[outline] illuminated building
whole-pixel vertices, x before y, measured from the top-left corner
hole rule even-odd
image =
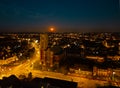
[[[120,56],[120,42],[118,45],[118,53]]]
[[[47,55],[46,58],[47,56],[46,60],[46,64],[48,67],[52,67],[53,65],[53,59],[54,55],[52,51],[51,51],[49,47],[46,52]]]
[[[46,34],[40,34],[40,63],[44,66],[48,67],[52,67],[53,65],[53,60],[54,54],[53,53],[48,46],[48,40],[49,42],[48,35]]]
[[[42,65],[46,65],[46,52],[48,45],[48,35],[46,34],[40,34],[40,62]]]
[[[54,56],[52,50],[50,53],[50,67],[54,66],[53,65],[53,58]]]
[[[62,58],[64,58],[64,55],[63,50],[60,46],[54,45],[54,46],[50,48],[51,52],[51,61],[50,59],[51,63],[50,67],[51,66],[52,68],[53,65],[58,67],[55,68],[59,68],[59,63]]]
[[[45,50],[48,46],[48,35],[46,34],[40,34],[40,48]]]

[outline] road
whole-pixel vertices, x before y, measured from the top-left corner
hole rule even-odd
[[[37,61],[39,61],[40,56],[39,52],[39,48],[37,43],[34,43],[32,44],[34,48],[35,46],[35,52],[32,58],[30,58],[30,59],[23,62],[21,62],[23,63],[16,66],[11,67],[7,67],[1,66],[2,68],[1,67],[0,78],[2,78],[4,76],[8,76],[12,74],[15,74],[17,76],[21,74],[27,73],[31,70],[33,66],[32,65]],[[10,69],[10,70],[9,71],[9,69]],[[2,72],[2,70],[3,70],[3,71]]]

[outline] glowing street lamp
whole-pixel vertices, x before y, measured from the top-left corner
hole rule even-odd
[[[113,72],[113,80],[115,80],[115,74],[117,73]]]

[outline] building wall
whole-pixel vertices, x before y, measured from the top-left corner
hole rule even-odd
[[[47,53],[46,48],[47,50],[48,44],[48,35],[46,34],[40,34],[40,62],[42,65],[46,65]]]
[[[48,35],[46,34],[40,34],[40,49],[44,49],[43,50],[47,49],[48,45]]]

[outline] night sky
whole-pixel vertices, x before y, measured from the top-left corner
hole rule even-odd
[[[120,0],[0,0],[0,32],[46,32],[52,25],[57,31],[58,32],[70,31],[88,32],[92,32],[101,31],[99,32],[106,31],[116,31],[114,32],[120,31],[120,1],[119,3]]]

